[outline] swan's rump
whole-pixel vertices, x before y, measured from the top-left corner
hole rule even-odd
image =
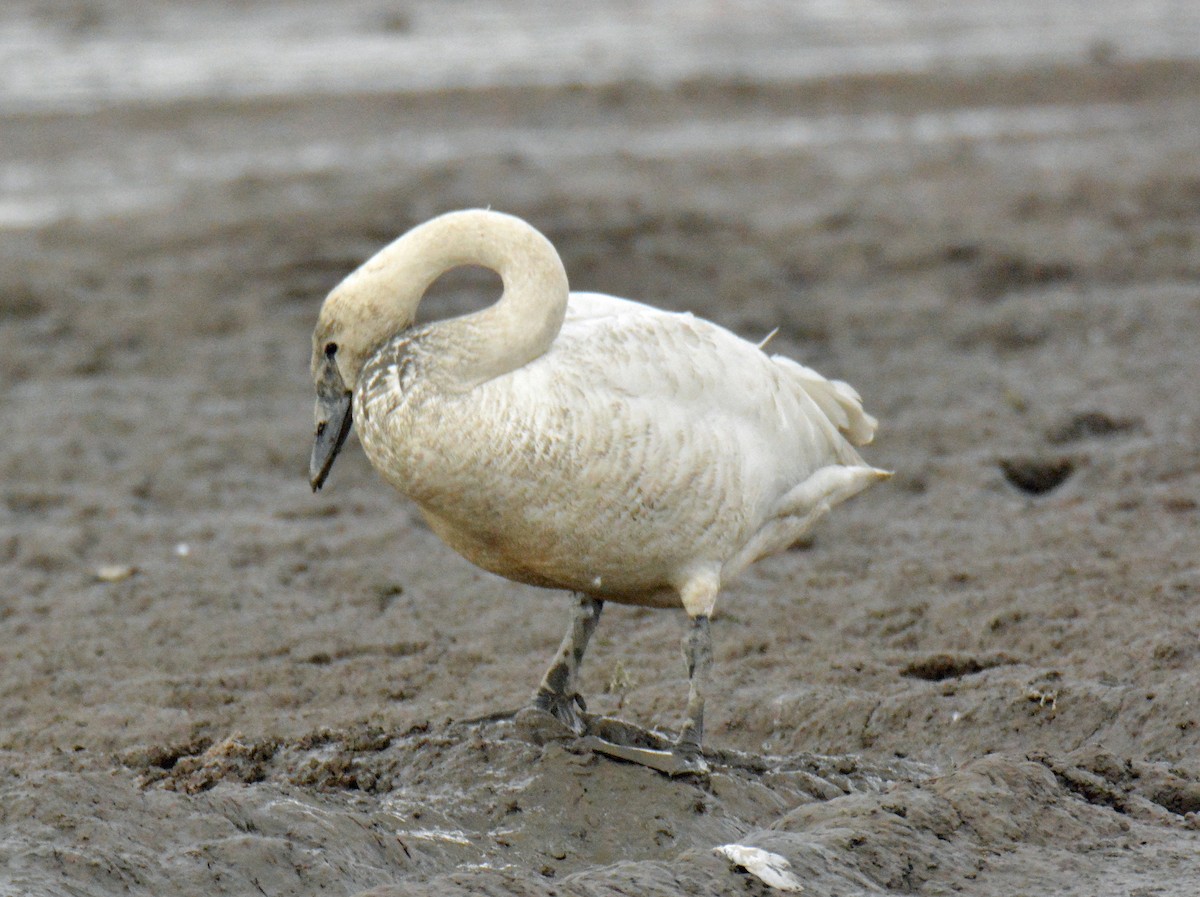
[[[841,431],[861,443],[875,428],[852,390],[786,359],[770,358],[754,345],[709,322],[598,294],[573,294],[563,329],[544,356],[462,394],[422,394],[420,375],[407,378],[401,396],[399,379],[365,373],[359,383],[372,383],[360,396],[363,443],[376,467],[421,507],[435,532],[475,564],[511,579],[638,603],[676,604],[674,590],[687,568],[706,562],[730,576],[757,558],[786,547],[831,506],[879,476],[860,459]],[[421,339],[396,340],[367,365],[376,371],[422,368]]]

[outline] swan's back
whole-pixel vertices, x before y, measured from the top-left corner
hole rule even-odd
[[[561,331],[543,356],[467,391],[443,390],[430,372],[446,362],[437,324],[412,330],[387,343],[364,367],[355,396],[355,418],[365,450],[378,470],[420,506],[436,532],[474,563],[512,579],[636,603],[678,604],[678,584],[699,567],[708,567],[726,580],[758,557],[780,550],[798,538],[826,509],[884,475],[865,464],[851,445],[868,443],[876,426],[851,388],[761,349],[708,321],[598,294],[573,293]]]

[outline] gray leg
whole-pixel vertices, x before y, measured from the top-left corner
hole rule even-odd
[[[670,750],[611,740],[611,734],[603,738],[591,735],[584,742],[592,749],[605,755],[646,766],[669,775],[706,774],[709,768],[702,754],[704,696],[712,664],[712,652],[708,615],[698,615],[690,619],[690,629],[683,639],[682,647],[689,671],[689,696],[686,719],[678,739]],[[636,739],[644,744],[647,739]]]
[[[534,697],[534,706],[551,714],[576,734],[582,734],[586,727],[579,711],[587,708],[577,689],[578,670],[590,638],[598,622],[603,606],[603,601],[582,593],[575,593],[576,602],[568,629],[553,662],[546,672]]]
[[[701,752],[705,695],[710,676],[713,657],[708,615],[699,615],[690,619],[691,627],[683,639],[682,647],[689,675],[689,694],[685,721],[674,749],[676,754],[686,760],[696,760],[702,763]]]
[[[689,696],[686,719],[678,739],[672,748],[655,735],[625,724],[592,717],[592,723],[599,728],[582,740],[585,745],[602,754],[649,767],[669,775],[706,774],[709,768],[702,755],[704,696],[712,665],[712,653],[708,613],[700,613],[690,618],[690,629],[681,643],[689,674]],[[545,726],[547,714],[572,733],[582,735],[589,728],[580,712],[587,709],[577,690],[578,670],[589,640],[598,622],[604,602],[578,592],[570,625],[557,654],[535,694],[532,707],[518,714],[517,721],[527,739],[539,744],[562,736],[562,732],[548,733]],[[642,746],[657,743],[662,747]]]

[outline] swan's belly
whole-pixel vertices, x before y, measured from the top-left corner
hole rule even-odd
[[[496,525],[479,525],[489,517],[485,511],[473,520],[447,516],[422,504],[421,509],[432,530],[463,557],[485,570],[515,581],[542,587],[580,591],[611,601],[655,607],[680,607],[679,594],[673,583],[694,557],[694,551],[677,544],[664,544],[663,534],[636,527],[604,533],[589,524],[566,530],[552,528],[541,515],[514,515],[506,520],[494,520]]]

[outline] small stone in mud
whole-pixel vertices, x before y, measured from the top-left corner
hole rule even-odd
[[[1046,435],[1047,440],[1053,444],[1059,444],[1086,439],[1107,437],[1131,431],[1139,427],[1141,422],[1133,418],[1114,417],[1099,411],[1087,411],[1074,414],[1068,419],[1048,429]]]
[[[1068,456],[1049,459],[1000,459],[999,465],[1007,481],[1019,489],[1027,493],[1037,495],[1048,493],[1062,484],[1075,471],[1075,462]]]

